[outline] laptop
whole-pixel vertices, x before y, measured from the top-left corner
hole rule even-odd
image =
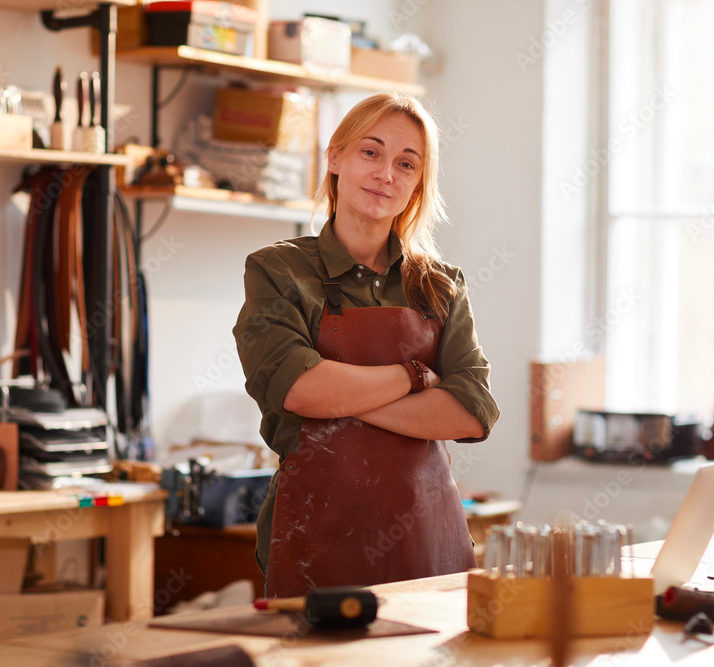
[[[698,470],[684,498],[668,531],[664,542],[652,568],[655,595],[662,594],[669,586],[681,586],[691,581],[714,534],[714,465],[709,465]]]

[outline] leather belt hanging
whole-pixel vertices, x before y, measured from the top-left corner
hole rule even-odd
[[[63,173],[63,190],[57,205],[55,240],[56,254],[57,259],[54,273],[55,277],[55,329],[51,337],[56,347],[55,353],[64,360],[77,404],[81,401],[77,388],[78,384],[87,384],[90,367],[87,339],[86,307],[84,294],[82,220],[81,203],[85,181],[92,171],[91,167],[79,166]],[[77,343],[77,347],[81,350],[81,372],[72,371],[71,346],[72,338]],[[73,336],[71,330],[71,314],[75,311],[80,331]],[[48,313],[52,311],[48,303]]]
[[[126,205],[117,192],[116,218],[113,222],[114,286],[110,304],[98,304],[94,286],[105,277],[99,275],[100,268],[94,260],[94,230],[99,222],[96,218],[96,190],[91,167],[75,166],[70,169],[45,168],[28,178],[17,189],[30,189],[30,203],[26,225],[15,340],[16,357],[13,369],[14,376],[28,373],[39,379],[48,372],[51,385],[61,390],[71,406],[81,402],[76,386],[80,381],[91,388],[93,375],[91,348],[94,344],[89,317],[108,317],[113,337],[111,353],[117,386],[117,412],[122,415],[120,430],[125,431],[142,423],[147,402],[147,322],[144,284],[136,266],[136,246]],[[89,393],[87,404],[96,404],[96,397]],[[28,348],[29,355],[19,354]]]
[[[55,181],[56,171],[53,167],[42,170],[32,178],[20,184],[15,191],[30,188],[30,201],[25,231],[23,258],[19,293],[15,340],[15,353],[26,348],[31,351],[27,358],[16,357],[13,367],[13,375],[28,374],[38,377],[37,363],[39,354],[39,345],[32,307],[33,299],[33,258],[37,232],[38,222],[45,207],[52,207],[54,203],[47,193],[48,186]]]

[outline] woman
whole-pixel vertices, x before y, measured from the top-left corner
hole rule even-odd
[[[315,199],[327,202],[329,219],[318,237],[304,237],[274,244],[247,257],[245,280],[246,301],[234,330],[248,391],[262,410],[261,436],[282,458],[258,519],[257,560],[266,577],[267,595],[300,595],[317,586],[374,584],[462,571],[475,566],[473,549],[443,439],[474,442],[486,439],[499,413],[488,387],[489,366],[477,341],[462,271],[439,260],[431,235],[434,224],[446,218],[437,185],[438,139],[436,124],[416,99],[405,96],[379,93],[354,106],[336,130],[326,152],[326,175]]]

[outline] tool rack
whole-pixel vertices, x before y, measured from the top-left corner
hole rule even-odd
[[[110,232],[114,211],[115,178],[113,166],[120,164],[128,164],[126,157],[112,155],[114,147],[115,44],[117,19],[116,4],[133,5],[136,0],[116,0],[112,3],[87,4],[87,14],[60,18],[55,14],[63,7],[60,0],[0,0],[0,8],[28,12],[39,11],[44,25],[48,30],[57,31],[90,26],[98,32],[100,49],[101,113],[100,125],[105,129],[105,155],[92,155],[69,151],[59,151],[40,149],[19,153],[0,153],[0,162],[32,164],[50,164],[81,163],[97,165],[100,192],[99,219],[102,223],[98,229],[97,246],[91,250],[96,254],[104,279],[99,286],[98,303],[108,303],[110,294],[110,285],[113,269]],[[106,389],[109,365],[109,333],[105,316],[96,319],[97,324],[95,328],[98,344],[92,348],[96,351],[93,361],[98,384]],[[101,391],[97,393],[101,403],[106,395],[106,391]],[[72,3],[72,8],[81,7],[80,3]]]

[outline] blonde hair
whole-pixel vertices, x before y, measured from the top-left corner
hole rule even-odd
[[[453,281],[444,271],[440,263],[440,254],[432,237],[435,224],[447,221],[444,204],[438,185],[439,152],[438,129],[435,122],[419,101],[412,96],[392,93],[380,93],[363,100],[350,110],[332,136],[325,154],[325,164],[331,152],[339,153],[358,140],[385,115],[402,112],[420,127],[425,147],[421,180],[405,210],[394,218],[392,228],[401,240],[403,256],[401,271],[403,289],[409,306],[423,314],[435,315],[443,322],[448,315],[450,304],[457,291]],[[325,169],[325,176],[316,193],[315,210],[326,200],[329,218],[335,214],[337,202],[337,186],[338,176]]]

